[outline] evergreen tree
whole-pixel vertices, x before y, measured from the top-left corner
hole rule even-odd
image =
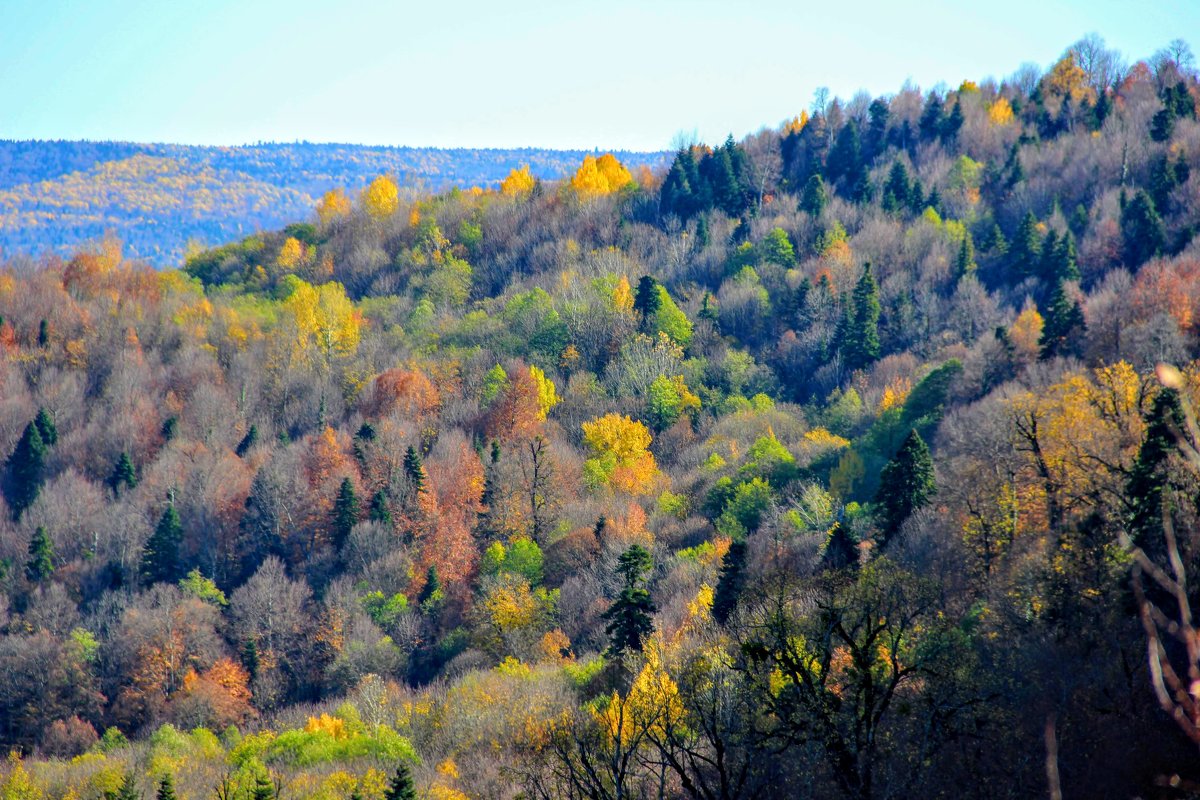
[[[1040,264],[1041,238],[1037,229],[1038,222],[1032,211],[1027,211],[1019,225],[1015,239],[1009,252],[1012,268],[1018,279],[1036,275]]]
[[[1086,331],[1086,324],[1082,309],[1078,301],[1071,298],[1067,293],[1063,282],[1059,280],[1051,297],[1039,343],[1041,359],[1049,359],[1059,355],[1077,355],[1081,337]]]
[[[44,318],[40,320],[38,330],[37,343],[39,347],[44,347],[48,344],[49,338],[48,321]]]
[[[176,794],[172,777],[169,773],[163,775],[160,780],[156,795],[156,800],[176,800]]]
[[[723,559],[717,586],[713,597],[712,616],[718,623],[725,624],[735,608],[745,585],[745,568],[747,557],[747,544],[743,541],[737,540],[732,542]]]
[[[1120,225],[1123,241],[1124,260],[1127,266],[1135,268],[1161,252],[1165,244],[1165,230],[1161,219],[1155,208],[1152,200],[1145,190],[1140,190],[1122,208],[1120,216]]]
[[[403,463],[406,476],[415,495],[426,491],[426,474],[421,457],[413,445],[409,445],[406,450]]]
[[[372,521],[387,525],[391,525],[393,521],[389,503],[389,498],[386,488],[382,488],[373,495],[368,512],[368,518]]]
[[[884,211],[892,213],[909,207],[910,203],[911,180],[907,169],[902,161],[898,160],[893,163],[883,189],[881,204]]]
[[[390,781],[388,788],[384,796],[384,800],[417,800],[417,792],[409,768],[404,764],[400,764]]]
[[[248,638],[243,645],[241,653],[241,660],[252,682],[257,677],[259,669],[261,663],[256,640],[252,638]]]
[[[37,427],[43,441],[47,447],[51,447],[57,444],[58,440],[58,434],[57,429],[50,415],[45,408],[39,408],[34,420],[34,423]]]
[[[970,232],[966,231],[961,241],[955,264],[955,274],[959,279],[975,273],[977,266],[975,259],[975,251],[973,239]]]
[[[31,422],[26,427],[7,463],[7,473],[4,487],[5,495],[14,519],[18,520],[25,510],[37,499],[42,486],[47,448],[35,422]]]
[[[27,578],[32,582],[40,582],[50,577],[54,570],[54,549],[44,526],[38,526],[31,538],[28,547],[28,559],[25,570]]]
[[[138,482],[134,466],[127,452],[122,451],[115,462],[114,467],[109,479],[109,485],[114,494],[119,493],[122,486],[131,489],[136,487]]]
[[[343,546],[353,527],[358,521],[360,513],[360,504],[351,480],[347,477],[343,480],[334,504],[332,526],[334,538],[334,546],[339,549]]]
[[[136,779],[132,771],[125,773],[121,783],[116,792],[109,791],[105,793],[108,800],[142,800],[142,794],[137,788]]]
[[[932,139],[940,135],[942,128],[944,107],[940,96],[934,92],[929,93],[928,97],[919,122],[919,130],[922,138],[927,140]]]
[[[650,615],[656,610],[645,587],[645,576],[653,564],[650,553],[635,543],[619,557],[617,571],[623,577],[623,587],[618,597],[602,617],[608,621],[606,632],[610,638],[609,655],[615,657],[628,652],[641,653],[646,638],[653,632],[653,622]]]
[[[423,607],[432,602],[436,602],[441,597],[442,591],[442,587],[438,573],[435,565],[430,565],[427,570],[425,583],[418,596],[418,604]]]
[[[859,560],[858,544],[846,528],[839,523],[835,523],[828,535],[824,544],[821,563],[825,569],[836,570],[857,567]]]
[[[1169,483],[1168,469],[1171,456],[1177,449],[1177,439],[1185,429],[1185,417],[1177,390],[1166,388],[1158,393],[1147,416],[1144,438],[1126,483],[1127,523],[1130,535],[1134,542],[1153,555],[1158,555],[1163,548],[1163,494]]]
[[[908,434],[896,455],[884,467],[880,476],[880,485],[875,498],[883,545],[887,543],[899,530],[912,513],[927,504],[935,491],[934,470],[932,459],[927,446],[918,433],[914,430]]]
[[[801,210],[813,217],[819,217],[829,202],[828,192],[824,181],[820,173],[814,173],[809,177],[803,189],[800,204]]]
[[[147,584],[176,581],[182,574],[179,551],[183,536],[183,530],[179,515],[173,503],[168,505],[143,551],[141,571]]]
[[[178,428],[178,418],[175,416],[169,416],[164,422],[161,428],[161,434],[164,440],[169,442],[174,439]]]
[[[851,193],[858,184],[864,171],[861,159],[861,147],[857,122],[850,120],[841,128],[827,158],[826,171],[831,183],[836,184],[840,181]]]
[[[860,278],[853,291],[851,302],[848,307],[844,336],[844,353],[847,368],[852,370],[864,368],[879,358],[881,347],[878,332],[878,323],[881,311],[878,293],[878,287],[871,270],[871,265],[866,263]]]
[[[688,219],[702,209],[702,200],[697,194],[699,179],[697,167],[691,148],[683,148],[677,154],[663,182],[660,192],[660,209],[664,216],[676,216],[684,220]]]
[[[944,120],[941,126],[940,135],[944,142],[953,142],[956,138],[964,122],[964,118],[961,105],[961,101],[956,101],[951,110]]]
[[[259,436],[257,426],[252,424],[237,446],[235,452],[238,457],[243,457],[257,444]]]
[[[657,280],[647,274],[640,278],[635,291],[633,309],[639,316],[643,331],[648,328],[655,314],[661,306],[661,296]]]
[[[250,800],[275,800],[276,796],[276,788],[269,775],[260,774],[255,776],[255,781],[250,793]]]

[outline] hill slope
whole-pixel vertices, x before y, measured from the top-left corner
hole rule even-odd
[[[395,174],[404,186],[423,191],[472,186],[492,187],[515,167],[527,163],[535,177],[558,179],[582,159],[583,151],[395,148],[331,144],[266,144],[238,147],[206,147],[106,142],[0,141],[0,251],[8,255],[54,252],[64,256],[77,246],[111,231],[124,241],[129,254],[160,266],[179,266],[188,240],[213,245],[307,216],[322,193],[338,186],[353,193],[379,174]],[[621,158],[632,167],[661,165],[664,154],[620,153]]]

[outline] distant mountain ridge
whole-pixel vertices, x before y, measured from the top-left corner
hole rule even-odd
[[[452,149],[307,143],[265,143],[229,147],[120,142],[0,140],[0,253],[38,255],[48,252],[66,254],[83,242],[114,232],[124,241],[127,253],[160,266],[178,266],[189,240],[214,245],[306,216],[322,193],[337,186],[353,193],[378,174],[394,174],[406,186],[425,190],[494,185],[515,168],[526,163],[537,178],[557,178],[575,168],[589,151],[538,149]],[[629,168],[664,165],[667,153],[613,152]]]

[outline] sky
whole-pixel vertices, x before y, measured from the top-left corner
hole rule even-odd
[[[808,107],[818,86],[846,99],[862,88],[874,95],[896,92],[906,80],[923,88],[1012,74],[1025,61],[1047,67],[1077,38],[1094,31],[1131,60],[1146,57],[1178,36],[1200,49],[1200,1],[1008,0],[1004,2],[860,0],[723,0],[491,1],[473,0],[0,0],[0,139],[80,139],[232,145],[264,141],[308,141],[420,146],[662,150],[688,133],[710,143],[775,125]]]

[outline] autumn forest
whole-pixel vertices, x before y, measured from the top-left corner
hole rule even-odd
[[[686,142],[666,157],[584,152],[557,178],[519,162],[502,179],[425,192],[392,169],[287,209],[286,223],[186,255],[164,270],[131,253],[116,231],[62,255],[8,255],[0,265],[0,724],[0,799],[635,800],[657,798],[1179,798],[1200,796],[1200,596],[1200,72],[1183,41],[1135,61],[1091,35],[1068,47],[1054,64],[993,80],[846,98],[820,93],[803,113],[738,141]]]

